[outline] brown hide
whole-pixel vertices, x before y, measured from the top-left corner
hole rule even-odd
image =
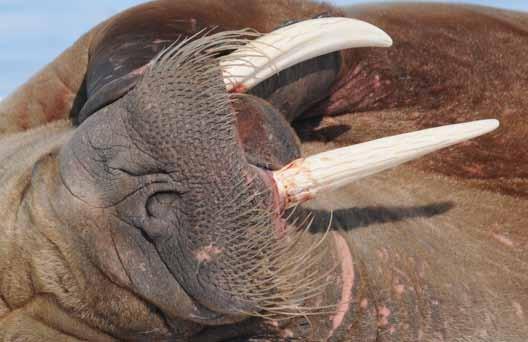
[[[376,6],[354,7],[348,10],[349,15],[372,23],[388,32],[394,40],[394,46],[389,49],[357,49],[349,52],[350,71],[336,87],[337,91],[314,111],[328,115],[355,113],[337,118],[334,125],[346,125],[352,128],[351,134],[335,140],[339,144],[349,144],[407,131],[486,118],[498,118],[503,126],[496,133],[445,151],[416,163],[422,170],[438,172],[464,181],[480,188],[526,198],[528,194],[528,146],[522,142],[528,134],[528,126],[523,123],[528,105],[526,97],[528,66],[523,57],[528,55],[528,15],[482,7],[416,4],[404,6]]]
[[[496,133],[441,152],[430,157],[362,181],[309,204],[319,215],[312,229],[314,239],[321,235],[329,209],[334,209],[334,230],[326,240],[333,258],[318,266],[324,271],[337,261],[341,280],[320,301],[327,304],[339,302],[337,313],[309,318],[312,329],[302,319],[283,324],[276,338],[325,339],[340,341],[523,341],[528,334],[528,180],[528,148],[523,139],[528,135],[526,120],[528,81],[528,15],[479,7],[436,5],[373,5],[349,8],[348,15],[376,24],[392,36],[395,43],[391,49],[359,49],[347,52],[347,66],[329,98],[308,111],[305,116],[327,115],[322,119],[299,120],[296,124],[306,154],[416,129],[483,118],[500,118],[502,126]],[[292,1],[233,1],[225,2],[200,0],[191,3],[160,0],[121,15],[123,25],[112,26],[116,18],[101,24],[0,104],[0,211],[5,213],[0,228],[0,336],[4,340],[53,341],[175,338],[174,331],[158,310],[128,289],[127,276],[102,259],[116,260],[112,238],[103,231],[94,236],[105,252],[96,257],[86,250],[75,234],[96,234],[79,228],[73,230],[47,211],[46,196],[53,191],[57,175],[55,153],[69,136],[72,124],[66,120],[42,127],[45,123],[75,117],[86,100],[85,73],[90,63],[88,51],[103,51],[105,37],[143,27],[135,24],[149,12],[153,23],[174,13],[190,24],[188,33],[205,26],[218,25],[225,29],[252,27],[265,33],[288,19],[312,17],[328,10],[328,6]],[[232,327],[203,330],[201,339],[210,341],[238,335],[250,336],[264,333],[262,327],[253,322]],[[124,61],[131,71],[139,62]],[[201,329],[193,326],[185,334],[195,334]],[[6,134],[32,129],[26,133]]]
[[[329,99],[312,109],[311,115],[325,114],[334,116],[297,124],[307,154],[399,133],[445,124],[488,118],[499,118],[502,126],[497,132],[446,150],[397,169],[359,182],[311,204],[315,208],[335,209],[334,222],[350,248],[354,267],[354,288],[349,311],[334,334],[336,340],[385,341],[523,341],[528,335],[528,177],[527,114],[528,64],[523,56],[528,56],[528,15],[480,7],[415,4],[353,7],[348,10],[349,15],[375,24],[390,34],[394,41],[392,49],[360,49],[350,52],[349,70]]]

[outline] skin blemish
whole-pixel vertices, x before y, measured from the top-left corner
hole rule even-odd
[[[524,312],[522,307],[520,303],[516,302],[513,302],[513,307],[518,318],[522,320],[524,320]]]
[[[272,320],[267,323],[276,328],[280,327],[279,326],[279,322],[276,320]]]
[[[401,284],[397,284],[399,285],[395,285],[394,288],[395,293],[400,296],[404,293],[405,289],[405,286]]]
[[[417,262],[418,274],[421,278],[425,278],[426,268],[426,263],[422,260],[418,260]]]
[[[241,84],[238,85],[232,88],[229,92],[232,93],[246,93],[248,89],[247,88],[245,85]]]
[[[381,87],[381,84],[380,79],[381,79],[379,75],[375,75],[374,78],[373,86],[376,90],[377,89]]]
[[[163,39],[158,39],[160,38],[156,39],[152,42],[155,44],[162,44],[167,43],[171,43],[174,41]]]
[[[352,256],[345,239],[337,232],[333,232],[334,240],[335,240],[338,257],[341,261],[341,277],[342,279],[341,296],[340,300],[337,306],[336,314],[332,318],[332,328],[328,336],[329,339],[343,322],[345,316],[349,309],[352,298],[352,291],[354,283],[354,269]]]
[[[383,248],[379,249],[376,252],[379,258],[384,262],[388,261],[389,257],[389,255],[387,249]]]
[[[196,259],[200,262],[210,262],[214,257],[215,256],[221,253],[222,253],[222,249],[219,248],[211,244],[198,250],[194,253]]]
[[[390,309],[389,309],[385,306],[381,306],[383,307],[378,307],[378,327],[383,327],[388,325],[389,323],[388,319],[391,313]]]
[[[362,299],[360,303],[360,307],[363,309],[367,309],[368,305],[368,301],[365,297],[364,299]]]
[[[502,235],[495,233],[492,234],[492,235],[494,239],[495,239],[504,245],[508,246],[509,247],[515,247],[515,246],[514,242],[510,239]]]
[[[293,332],[289,329],[283,329],[281,333],[281,337],[286,338],[293,338],[294,336]]]
[[[196,23],[198,23],[197,19],[193,18],[190,19],[190,20],[192,32],[196,32],[197,30],[198,24]]]
[[[406,274],[400,269],[394,266],[392,266],[392,270],[407,281],[408,282],[410,282],[410,279],[407,274]]]
[[[470,165],[462,166],[462,169],[468,173],[470,175],[477,177],[484,177],[485,175],[482,165],[478,164],[474,164]]]
[[[142,66],[138,68],[133,70],[131,73],[133,75],[138,75],[140,76],[144,74],[147,68],[150,64],[150,63],[147,64]]]

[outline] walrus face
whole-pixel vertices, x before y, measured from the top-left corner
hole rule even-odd
[[[275,173],[250,161],[238,128],[235,109],[239,93],[246,91],[271,75],[296,63],[333,51],[354,46],[348,36],[322,48],[316,44],[299,54],[277,47],[284,37],[253,60],[259,50],[242,38],[247,32],[225,32],[177,43],[150,62],[137,85],[125,96],[95,113],[80,125],[71,141],[61,151],[60,174],[68,195],[91,215],[88,224],[112,230],[121,263],[131,281],[132,290],[177,317],[198,321],[220,322],[224,316],[234,321],[248,315],[302,313],[311,310],[303,307],[304,299],[320,291],[328,274],[311,274],[307,270],[321,252],[316,244],[306,250],[297,244],[305,226],[289,225],[283,217],[284,210],[311,198],[320,192],[399,164],[453,143],[487,132],[497,125],[493,122],[447,128],[443,131],[429,131],[404,137],[405,145],[398,137],[306,159],[298,159]],[[390,39],[378,29],[369,27],[370,39],[357,33],[358,21],[349,20],[352,36],[364,38],[359,46],[390,46]],[[183,295],[197,305],[190,311],[173,309],[185,301]],[[185,291],[175,294],[170,290],[173,279]],[[155,291],[164,292],[165,303],[154,295]],[[326,23],[333,18],[316,19]]]

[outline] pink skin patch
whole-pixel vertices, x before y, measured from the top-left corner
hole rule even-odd
[[[246,93],[248,89],[247,88],[245,85],[241,84],[235,86],[228,92],[235,93]]]
[[[210,262],[214,257],[215,256],[223,252],[220,248],[219,248],[211,244],[207,246],[200,249],[193,254],[195,254],[195,258],[200,262]]]
[[[332,232],[336,244],[338,257],[341,261],[341,274],[342,280],[341,297],[337,307],[336,314],[331,318],[332,322],[332,328],[328,336],[329,339],[334,333],[338,327],[342,324],[346,314],[349,310],[352,299],[352,291],[354,283],[354,268],[352,255],[345,239],[337,232]]]
[[[389,323],[388,319],[391,313],[390,309],[389,309],[385,306],[381,306],[383,307],[378,307],[378,326],[381,327],[387,326]]]
[[[279,322],[276,320],[270,320],[272,321],[268,321],[265,323],[269,324],[274,327],[277,328],[279,327]]]
[[[524,320],[524,312],[522,307],[520,303],[516,302],[513,302],[513,306],[516,314],[519,319]]]
[[[494,239],[495,239],[501,243],[509,247],[514,247],[515,245],[513,241],[506,237],[502,235],[495,233],[492,234],[492,235]]]
[[[400,296],[404,293],[405,289],[405,286],[401,284],[399,284],[394,287],[394,289],[395,293]]]
[[[361,304],[360,302],[360,307],[363,309],[367,309],[368,305],[368,300],[366,299],[362,299]]]
[[[286,338],[293,338],[294,336],[293,332],[289,329],[283,329],[281,333],[281,337]]]
[[[378,249],[376,252],[378,256],[383,262],[387,262],[389,259],[389,254],[386,248],[380,248],[382,249]]]
[[[272,172],[265,171],[257,167],[254,167],[257,173],[265,183],[272,191],[273,197],[273,207],[276,208],[273,217],[273,225],[275,228],[275,234],[279,239],[284,237],[286,233],[287,229],[287,224],[286,220],[282,217],[284,210],[284,203],[282,198],[279,192],[279,189],[273,176]],[[251,179],[248,184],[253,181]]]

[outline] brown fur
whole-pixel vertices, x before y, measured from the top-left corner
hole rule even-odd
[[[504,127],[496,134],[361,182],[311,204],[320,209],[335,209],[335,225],[352,250],[355,278],[351,302],[343,321],[333,330],[328,316],[311,318],[312,330],[297,321],[270,330],[282,336],[325,338],[365,341],[373,340],[521,340],[528,335],[527,255],[526,146],[522,138],[528,134],[525,119],[528,65],[523,59],[526,54],[527,15],[470,7],[430,5],[351,8],[350,15],[378,24],[395,39],[394,49],[364,49],[352,51],[346,60],[349,66],[330,99],[312,110],[312,114],[342,115],[298,124],[306,154],[404,131],[482,117],[499,117]],[[176,333],[153,306],[129,289],[132,285],[114,245],[131,243],[113,240],[111,230],[93,228],[88,220],[92,213],[74,212],[58,216],[49,205],[49,197],[58,198],[56,152],[72,132],[70,121],[47,123],[68,118],[82,99],[83,76],[89,62],[86,51],[98,49],[107,33],[129,32],[149,8],[154,14],[153,21],[167,13],[166,5],[184,16],[196,19],[196,28],[212,22],[226,28],[252,27],[265,32],[292,18],[305,18],[327,11],[330,7],[297,1],[232,1],[223,3],[203,0],[197,3],[163,1],[126,12],[123,27],[111,27],[113,19],[100,25],[0,104],[0,212],[4,213],[0,233],[0,339],[30,341],[112,340],[119,339],[163,339]],[[201,332],[204,340],[262,333],[262,327],[219,328]],[[334,304],[341,290],[338,282],[320,301]],[[82,243],[80,237],[92,239],[98,250],[92,250]],[[449,202],[448,210],[435,210],[424,216],[423,207],[442,208]],[[203,328],[191,325],[184,334],[196,334]],[[319,266],[324,271],[336,261],[327,260]],[[60,208],[75,208],[78,203],[63,203]],[[337,245],[331,240],[327,242],[334,249]],[[313,232],[325,227],[316,225]]]

